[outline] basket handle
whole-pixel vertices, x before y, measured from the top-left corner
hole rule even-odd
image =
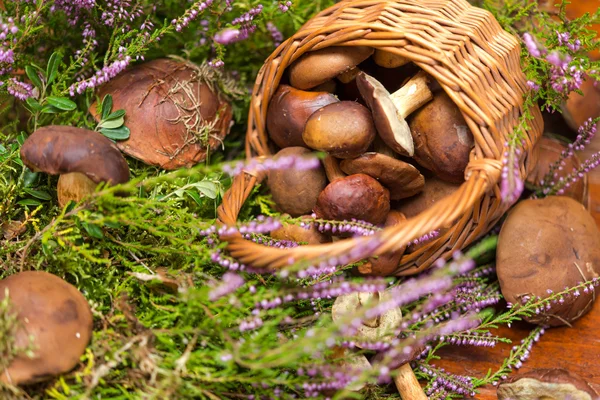
[[[471,159],[465,173],[466,180],[456,192],[436,203],[431,207],[400,225],[388,227],[371,236],[350,238],[333,243],[301,246],[293,248],[283,249],[264,246],[244,239],[240,233],[226,234],[221,235],[221,239],[228,242],[227,249],[233,257],[245,264],[258,268],[280,268],[297,261],[318,262],[335,257],[344,257],[344,263],[355,262],[370,256],[375,256],[399,249],[409,241],[421,236],[457,219],[466,212],[491,188],[499,182],[502,163],[496,159]],[[222,203],[218,209],[218,220],[225,225],[235,225],[240,210],[255,185],[265,177],[264,173],[245,172],[235,177],[231,188],[225,195]],[[364,249],[365,251],[352,251],[357,249]]]

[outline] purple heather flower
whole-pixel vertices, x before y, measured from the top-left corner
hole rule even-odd
[[[233,165],[226,165],[222,168],[224,172],[232,176],[238,175],[244,171],[264,171],[282,169],[292,169],[301,170],[319,168],[320,162],[317,157],[294,156],[282,156],[277,159],[269,158],[262,160],[254,158],[246,163],[240,161]]]
[[[7,90],[9,94],[22,101],[24,101],[28,98],[33,96],[33,91],[34,89],[32,85],[24,82],[19,81],[15,78],[10,78],[7,86]]]
[[[125,56],[123,59],[115,61],[111,64],[99,70],[90,78],[76,83],[69,88],[69,92],[71,96],[75,96],[76,93],[79,94],[83,93],[87,89],[92,89],[107,82],[116,76],[121,72],[127,68],[131,60],[131,56]]]
[[[508,204],[512,204],[518,200],[524,189],[524,183],[520,173],[519,164],[519,157],[521,149],[510,146],[506,142],[505,145],[508,149],[504,153],[502,162],[503,166],[501,174],[501,184],[500,182],[501,197],[503,201]]]
[[[266,26],[268,31],[269,31],[273,40],[274,44],[276,47],[280,45],[282,43],[283,39],[283,35],[273,23],[269,21]]]
[[[523,36],[523,40],[529,53],[533,56],[536,57],[541,57],[542,54],[546,52],[546,51],[543,47],[538,44],[530,33],[525,33]]]
[[[239,275],[231,272],[227,272],[222,276],[222,280],[221,284],[213,288],[209,293],[209,300],[213,301],[218,299],[224,296],[234,292],[245,283],[243,278]]]
[[[217,33],[213,38],[214,41],[219,44],[226,45],[233,43],[237,41],[240,34],[240,30],[232,28],[226,28]]]

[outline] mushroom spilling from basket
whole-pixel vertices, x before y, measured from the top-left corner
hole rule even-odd
[[[293,216],[315,214],[317,218],[327,220],[364,221],[381,227],[402,222],[431,206],[438,200],[454,192],[464,180],[465,172],[475,140],[459,108],[432,77],[404,58],[394,54],[367,48],[340,48],[334,47],[306,53],[290,65],[284,78],[270,100],[266,121],[268,135],[279,151],[276,157],[318,151],[327,153],[321,169],[310,171],[290,171],[270,173],[268,183],[278,209]],[[394,273],[402,254],[417,251],[420,247],[413,244],[400,252],[386,255],[382,260],[370,260],[359,271],[364,274],[389,275]],[[333,235],[348,236],[338,231]]]

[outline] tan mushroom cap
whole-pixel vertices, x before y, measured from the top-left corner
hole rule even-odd
[[[124,109],[126,124],[130,131],[129,139],[117,142],[117,146],[125,153],[149,165],[155,165],[167,170],[193,166],[206,158],[207,148],[216,149],[229,131],[232,118],[232,108],[225,98],[207,83],[205,77],[209,72],[191,63],[168,59],[158,59],[132,67],[99,88],[99,98],[111,93],[113,99],[113,109]],[[95,103],[90,106],[89,112],[99,121]],[[206,131],[209,131],[207,143],[203,143]]]
[[[578,93],[575,91],[571,92],[567,100],[563,105],[563,115],[567,123],[573,130],[577,130],[581,126],[590,118],[596,118],[600,113],[600,85],[592,78],[586,76],[580,89],[583,93],[583,95]]]
[[[498,400],[536,400],[540,399],[557,400],[595,400],[599,398],[599,394],[581,377],[564,369],[556,368],[551,369],[536,369],[510,377],[499,385],[497,390]]]
[[[299,90],[287,85],[280,85],[274,94],[269,103],[266,122],[269,136],[278,147],[282,148],[296,146],[308,147],[301,137],[309,117],[316,111],[325,106],[339,101],[334,95],[326,92],[311,92]]]
[[[340,163],[341,170],[347,174],[364,173],[380,181],[390,192],[390,200],[398,200],[414,196],[423,190],[425,183],[423,175],[412,165],[403,161],[378,153],[370,152],[362,155],[356,158],[344,160]]]
[[[361,46],[350,47],[346,46],[335,46],[305,53],[289,67],[290,80],[290,84],[297,89],[308,90],[329,80],[353,68],[373,54],[373,48]]]
[[[375,50],[373,58],[376,64],[382,67],[387,68],[397,68],[409,64],[410,60],[402,56],[389,52],[381,50]]]
[[[18,316],[21,326],[17,332],[15,345],[26,348],[30,345],[29,338],[33,337],[34,357],[30,358],[25,355],[20,355],[13,359],[5,371],[0,371],[0,381],[17,385],[35,383],[68,372],[77,365],[91,339],[93,322],[91,310],[85,298],[75,287],[56,276],[42,271],[29,271],[16,274],[0,281],[0,293],[2,297],[8,288],[10,302]]]
[[[277,240],[285,240],[310,244],[319,244],[331,242],[331,238],[325,234],[321,233],[315,225],[311,225],[308,229],[294,224],[286,224],[270,233],[271,237]],[[303,217],[307,219],[312,218],[309,214]]]
[[[54,175],[58,174],[79,173],[84,175],[95,183],[104,182],[111,184],[119,184],[129,181],[129,167],[121,152],[113,142],[98,132],[85,129],[66,126],[47,126],[38,129],[27,138],[21,148],[20,153],[23,163],[33,171],[39,171]]]

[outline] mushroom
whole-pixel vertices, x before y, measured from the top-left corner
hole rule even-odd
[[[526,200],[518,203],[510,213],[503,225],[499,235],[496,259],[496,268],[502,294],[506,300],[517,307],[533,297],[548,298],[548,290],[556,293],[597,277],[600,270],[600,232],[594,220],[581,204],[569,197],[561,196],[550,196],[542,199]],[[525,319],[532,323],[551,326],[568,325],[586,313],[592,306],[595,296],[594,290],[582,291],[578,295],[565,296],[563,302],[550,303],[549,307]]]
[[[100,88],[99,93],[100,99],[107,94],[112,94],[114,108],[126,110],[126,122],[130,132],[129,139],[117,142],[117,146],[125,153],[149,165],[155,165],[167,170],[188,167],[205,160],[208,152],[221,144],[232,123],[232,108],[226,95],[217,89],[222,84],[230,89],[234,86],[215,69],[206,65],[198,66],[191,63],[172,59],[158,59],[135,66],[123,72]],[[91,104],[89,111],[99,121],[96,104]]]
[[[333,349],[333,357],[332,362],[338,366],[338,369],[348,369],[355,373],[353,375],[358,371],[372,370],[372,367],[367,358],[364,354],[357,354],[348,349],[343,347],[335,346]],[[352,382],[344,388],[348,390],[355,392],[362,390],[365,387],[366,383]],[[331,393],[332,397],[335,393]]]
[[[371,114],[367,108],[355,102],[349,100],[330,104],[314,112],[307,121],[302,137],[305,143],[311,148],[326,152],[338,158],[354,158],[365,152],[375,138],[375,126]]]
[[[437,93],[432,101],[414,113],[409,124],[415,146],[414,159],[422,166],[432,171],[441,178],[450,182],[460,183],[464,181],[464,172],[469,160],[469,156],[474,144],[474,139],[459,109],[445,92]]]
[[[20,150],[21,159],[25,165],[33,171],[39,171],[55,175],[60,174],[57,187],[59,206],[64,207],[71,200],[78,202],[83,198],[93,193],[98,183],[105,182],[112,185],[127,182],[129,178],[129,166],[121,153],[113,142],[98,132],[67,126],[47,126],[38,129],[26,139]]]
[[[373,77],[362,72],[357,76],[356,81],[359,90],[364,100],[372,111],[378,134],[387,145],[400,155],[413,156],[414,152],[414,145],[409,126],[405,119],[411,113],[432,99],[432,94],[428,86],[428,75],[421,70],[403,86],[392,94],[378,81]]]
[[[497,391],[498,400],[537,400],[541,399],[548,400],[595,400],[600,398],[598,393],[581,377],[564,369],[555,368],[553,369],[535,369],[525,373],[510,377],[499,385]]]
[[[307,169],[299,170],[294,168],[280,169],[273,169],[268,171],[268,183],[273,199],[281,212],[287,213],[295,217],[310,213],[315,205],[320,194],[327,185],[327,179],[323,167],[313,169]],[[279,151],[274,157],[275,161],[281,157],[294,156],[303,156],[311,153],[311,150],[301,147],[288,147]]]
[[[333,182],[335,180],[339,178],[343,178],[347,176],[340,168],[339,161],[334,157],[328,154],[323,161],[324,168],[329,182]]]
[[[383,254],[377,257],[371,257],[363,264],[357,268],[360,274],[373,276],[391,276],[398,268],[399,263],[406,249],[406,246],[404,246],[396,251]],[[392,209],[388,215],[385,222],[385,227],[399,225],[406,221],[406,217],[401,213]]]
[[[289,67],[290,84],[297,89],[307,90],[312,88],[349,71],[373,54],[373,48],[361,46],[350,47],[338,46],[331,47],[309,52],[304,54]]]
[[[356,336],[360,339],[371,342],[376,341],[391,333],[400,326],[402,319],[402,313],[400,308],[392,308],[381,316],[367,320],[363,320],[361,325],[358,326]],[[366,293],[352,293],[340,296],[336,299],[332,307],[332,320],[337,321],[354,314],[363,307],[368,304],[389,301],[391,297],[390,291],[382,291],[384,292]],[[413,351],[412,357],[404,359],[396,363],[399,365],[397,374],[394,380],[402,399],[421,400],[426,400],[427,397],[421,388],[415,375],[411,368],[409,363],[419,352]],[[362,348],[360,341],[355,342],[355,347]]]
[[[389,52],[377,49],[374,53],[373,59],[377,65],[386,68],[397,68],[409,64],[410,60],[402,56]]]
[[[269,104],[266,122],[269,135],[275,144],[281,148],[296,146],[308,147],[302,138],[302,134],[307,121],[312,114],[319,109],[329,104],[339,101],[334,95],[324,92],[311,92],[299,90],[287,85],[280,85],[274,94]]]
[[[351,174],[364,173],[376,179],[386,187],[390,192],[390,200],[398,200],[413,196],[422,191],[425,184],[424,178],[418,170],[410,164],[400,160],[381,154],[373,152],[368,152],[356,158],[343,160],[340,164],[341,170],[347,174]]]
[[[562,108],[564,117],[567,123],[573,130],[577,130],[581,126],[590,118],[596,118],[600,113],[600,87],[595,79],[586,75],[584,80],[580,88],[582,95],[576,91],[571,92],[568,97]]]
[[[542,181],[550,170],[551,165],[555,163],[560,157],[562,152],[567,149],[567,145],[556,139],[548,137],[542,137],[538,142],[534,149],[538,154],[538,161],[527,177],[527,183],[539,187]],[[586,173],[584,178],[572,184],[565,190],[564,195],[573,198],[583,204],[587,205],[588,190],[587,177]],[[559,177],[565,177],[575,169],[577,169],[582,165],[576,154],[573,154],[564,160],[564,166],[555,170],[555,174]]]
[[[281,227],[271,232],[270,236],[277,240],[284,240],[310,244],[319,244],[331,242],[331,238],[319,231],[317,227],[311,224],[309,227],[304,227],[293,224],[286,224]],[[308,214],[305,218],[311,218]]]
[[[319,218],[342,221],[355,219],[369,222],[373,224],[380,224],[385,220],[390,209],[389,191],[373,178],[364,174],[356,174],[341,178],[336,179],[325,188],[318,197],[314,211]]]
[[[15,346],[26,348],[33,344],[33,358],[24,354],[16,356],[4,371],[0,371],[0,382],[9,383],[15,385],[36,383],[67,372],[77,365],[91,339],[93,322],[91,310],[85,298],[75,287],[54,275],[40,271],[26,271],[8,277],[0,281],[0,295],[4,297],[6,292],[20,323],[15,336]]]

